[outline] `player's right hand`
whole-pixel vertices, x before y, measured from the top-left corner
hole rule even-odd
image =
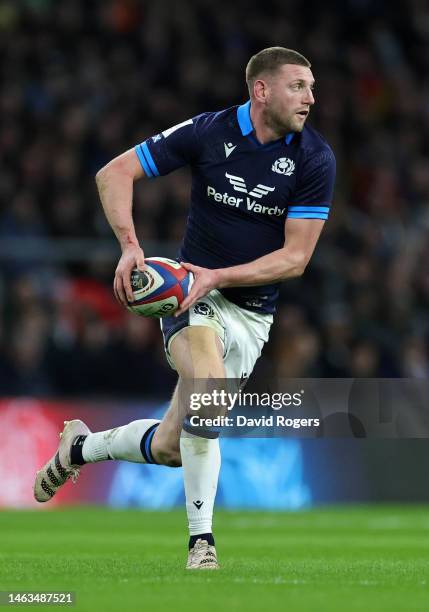
[[[140,246],[136,245],[129,245],[123,250],[121,258],[119,260],[115,273],[113,285],[114,293],[116,298],[122,305],[127,306],[129,302],[133,302],[133,293],[130,280],[132,270],[136,268],[140,271],[144,271],[146,268],[144,258],[144,253]]]

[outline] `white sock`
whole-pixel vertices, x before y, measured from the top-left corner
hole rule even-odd
[[[180,441],[180,447],[184,477],[186,504],[190,536],[212,532],[212,526],[213,508],[217,487],[221,461],[219,439],[209,439],[193,435],[182,430]]]
[[[109,457],[116,460],[123,460],[131,462],[144,463],[148,462],[142,453],[141,444],[144,435],[156,424],[160,423],[160,420],[150,419],[137,420],[123,426],[100,432],[91,433],[86,438],[82,447],[82,455],[84,460],[89,463],[107,460]],[[151,438],[156,428],[154,428],[148,435],[145,446],[146,456],[151,460],[150,449],[150,444]]]

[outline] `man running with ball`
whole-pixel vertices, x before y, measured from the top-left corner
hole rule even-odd
[[[134,299],[129,279],[132,268],[145,269],[144,254],[135,232],[132,215],[133,183],[145,177],[151,180],[189,164],[192,171],[192,188],[189,215],[178,259],[194,276],[194,285],[174,316],[162,319],[161,324],[167,358],[180,377],[170,407],[162,421],[143,419],[115,429],[94,433],[79,419],[66,423],[57,454],[37,473],[34,495],[39,502],[48,501],[70,476],[75,479],[82,465],[110,459],[183,467],[190,540],[187,569],[217,569],[218,564],[212,527],[213,510],[221,461],[218,436],[214,430],[192,427],[188,419],[182,420],[190,407],[181,405],[185,382],[203,379],[246,379],[250,374],[268,337],[281,282],[302,275],[311,257],[330,209],[335,177],[335,160],[332,150],[320,134],[305,123],[314,101],[314,80],[309,61],[298,52],[280,47],[263,49],[251,58],[245,71],[250,98],[246,103],[216,112],[206,112],[157,134],[114,159],[99,171],[96,178],[101,201],[107,218],[121,246],[122,254],[115,273],[114,290],[117,299],[125,306]]]

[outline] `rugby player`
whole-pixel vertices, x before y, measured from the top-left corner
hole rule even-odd
[[[134,299],[129,279],[132,268],[145,269],[144,254],[135,232],[132,215],[133,182],[144,178],[152,179],[189,164],[192,171],[191,204],[184,237],[178,258],[195,277],[192,288],[176,314],[161,321],[167,358],[180,377],[170,406],[162,421],[143,419],[115,429],[94,433],[79,419],[66,423],[57,454],[36,474],[35,496],[38,501],[48,501],[68,478],[76,479],[82,464],[112,459],[183,467],[186,502],[190,536],[187,569],[216,569],[218,565],[212,527],[213,509],[221,460],[217,434],[212,430],[196,429],[180,417],[181,386],[187,379],[245,379],[250,375],[268,337],[281,282],[302,275],[312,255],[330,209],[335,177],[335,160],[333,152],[322,136],[306,123],[314,101],[314,79],[309,61],[298,52],[281,47],[270,47],[251,57],[245,71],[250,98],[246,103],[216,112],[206,112],[163,131],[115,158],[97,173],[96,180],[104,212],[123,250],[114,277],[114,296],[125,306]]]

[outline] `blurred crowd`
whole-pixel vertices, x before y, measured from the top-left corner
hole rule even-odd
[[[166,395],[176,379],[166,363],[157,322],[129,314],[114,302],[111,287],[116,262],[113,256],[97,256],[97,242],[113,237],[102,213],[94,183],[95,172],[110,159],[149,136],[201,112],[224,108],[247,100],[243,70],[250,56],[265,46],[280,45],[299,50],[311,60],[316,80],[316,104],[308,121],[328,139],[338,159],[338,176],[333,210],[305,276],[283,285],[275,325],[257,370],[287,377],[428,377],[429,371],[429,8],[425,1],[349,0],[333,2],[267,0],[262,4],[200,0],[173,3],[166,0],[0,0],[0,393],[50,396],[127,395],[136,397]],[[134,210],[138,238],[158,243],[157,255],[164,255],[163,245],[180,241],[188,208],[189,172],[182,170],[170,176],[136,185]],[[53,240],[87,238],[88,250],[79,260],[31,256],[25,245],[49,245]]]

